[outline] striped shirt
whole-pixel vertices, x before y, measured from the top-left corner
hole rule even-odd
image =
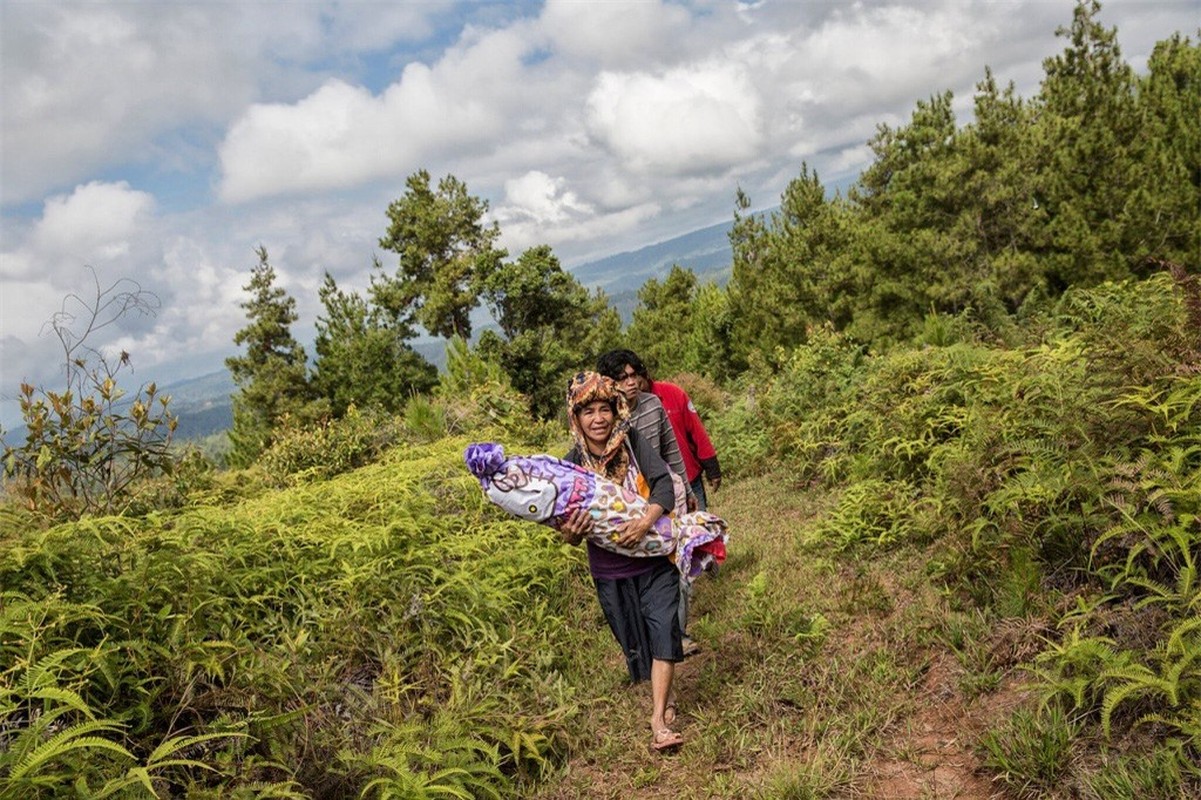
[[[639,392],[636,407],[630,411],[630,425],[657,451],[670,468],[682,477],[685,487],[689,485],[685,465],[674,432],[662,403],[653,393]]]

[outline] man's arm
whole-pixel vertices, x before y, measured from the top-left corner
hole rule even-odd
[[[715,449],[699,415],[691,399],[684,393],[685,409],[682,415],[686,434],[690,442],[693,453],[700,463],[706,477],[714,488],[718,488],[721,482],[721,470]]]

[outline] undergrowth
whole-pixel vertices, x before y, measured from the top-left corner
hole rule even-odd
[[[136,519],[92,518],[40,532],[7,531],[0,563],[0,783],[4,797],[37,797],[71,790],[102,797],[135,785],[160,795],[223,796],[236,789],[262,796],[509,796],[561,760],[568,747],[563,724],[577,712],[576,689],[564,676],[574,640],[563,616],[573,603],[570,577],[580,562],[548,530],[509,520],[484,502],[477,485],[460,465],[465,438],[391,451],[382,462],[344,475],[231,503]]]

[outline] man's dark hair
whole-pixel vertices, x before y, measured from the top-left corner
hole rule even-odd
[[[596,371],[614,380],[620,380],[623,376],[625,366],[629,365],[638,375],[649,380],[647,368],[637,354],[627,349],[618,349],[607,352],[598,358]]]

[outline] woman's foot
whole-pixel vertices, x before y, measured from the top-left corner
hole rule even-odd
[[[664,728],[655,732],[652,742],[651,747],[653,751],[662,752],[673,750],[683,744],[683,736],[669,728]]]

